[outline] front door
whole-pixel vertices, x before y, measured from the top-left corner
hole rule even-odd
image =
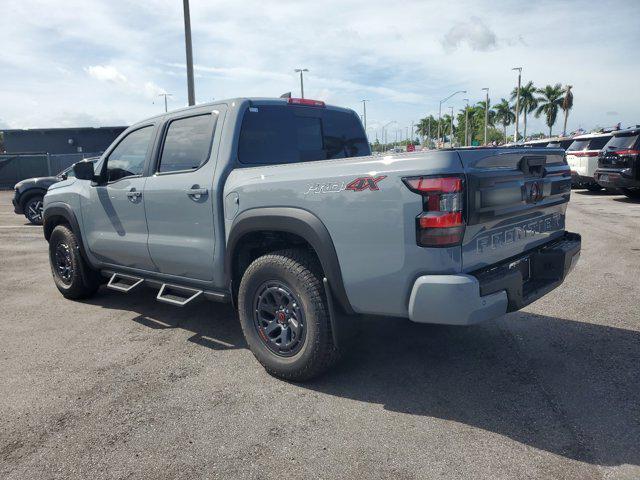
[[[214,230],[214,215],[217,211],[217,200],[213,182],[216,164],[216,152],[219,141],[219,130],[216,135],[216,123],[221,124],[222,106],[212,111],[171,119],[164,128],[156,165],[147,180],[144,191],[146,206],[147,223],[149,231],[148,246],[153,262],[161,273],[189,279],[212,281],[215,243]]]
[[[84,232],[89,250],[100,261],[109,264],[151,271],[156,270],[151,258],[147,245],[148,233],[146,220],[144,190],[146,179],[144,175],[145,165],[149,157],[155,128],[152,124],[133,131],[123,138],[108,155],[102,168],[102,180],[99,185],[90,187],[86,197],[81,198],[81,204],[84,227]]]

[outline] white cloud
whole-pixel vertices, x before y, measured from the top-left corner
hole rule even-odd
[[[101,65],[87,66],[85,70],[90,76],[100,81],[105,81],[114,83],[119,84],[127,84],[127,78],[114,67],[107,65],[108,66]]]
[[[468,21],[456,23],[445,35],[441,41],[446,52],[451,52],[458,48],[462,43],[466,43],[472,50],[481,51],[487,51],[496,48],[498,44],[498,40],[496,35],[479,17],[473,17]]]

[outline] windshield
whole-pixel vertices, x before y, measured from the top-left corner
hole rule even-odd
[[[589,139],[584,139],[580,140],[574,140],[567,150],[568,151],[579,151],[586,150],[589,144]]]
[[[613,136],[605,146],[605,150],[618,150],[633,149],[639,137],[639,133],[634,135],[623,135]]]

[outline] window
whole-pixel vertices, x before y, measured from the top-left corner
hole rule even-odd
[[[579,140],[574,140],[572,144],[570,146],[567,151],[579,151],[586,150],[589,144],[589,139],[581,139]]]
[[[598,137],[591,139],[591,141],[588,148],[590,150],[601,150],[611,138],[610,136],[605,136],[603,137]]]
[[[624,135],[617,135],[612,137],[606,145],[606,150],[621,150],[632,149],[636,143],[640,135],[637,134],[628,134]]]
[[[240,162],[246,164],[281,164],[370,155],[370,148],[360,121],[353,113],[322,108],[312,108],[287,105],[283,106],[268,105],[250,108],[244,115],[240,135],[238,154]]]
[[[132,132],[123,139],[110,154],[106,161],[106,173],[108,182],[115,181],[128,176],[139,175],[143,173],[146,157],[151,141],[151,137],[153,130],[153,126],[147,126]]]
[[[158,168],[158,172],[171,172],[197,169],[206,162],[209,157],[211,145],[214,116],[207,114],[172,121],[168,127]]]

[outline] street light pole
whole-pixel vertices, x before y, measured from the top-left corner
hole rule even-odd
[[[188,105],[191,106],[195,105],[194,77],[193,68],[192,42],[191,35],[190,15],[189,6],[189,0],[183,0],[184,20],[185,35],[186,55],[187,78],[188,94]]]
[[[301,98],[305,99],[304,98],[304,94],[303,77],[303,72],[308,72],[309,70],[305,68],[302,69],[298,68],[299,69],[295,69],[295,72],[300,74],[300,78],[301,94]]]
[[[444,99],[439,102],[439,107],[438,128],[438,141],[440,141],[440,137],[441,127],[440,128],[441,120],[441,110],[442,104],[449,100],[451,98],[455,95],[459,93],[468,93],[465,91],[456,91]]]
[[[486,147],[487,143],[488,122],[489,100],[489,89],[490,88],[486,87],[482,89],[486,92],[485,105],[485,122],[484,129],[484,144]]]
[[[516,97],[515,123],[514,142],[518,142],[519,124],[519,102],[520,98],[521,78],[522,67],[516,67],[511,70],[518,70],[517,94]]]
[[[462,99],[466,102],[465,111],[465,128],[464,147],[468,146],[468,117],[469,103],[469,99]]]
[[[170,96],[172,96],[172,94],[168,93],[163,93],[158,95],[159,96],[163,96],[164,98],[164,100],[165,114],[168,110],[167,101],[167,97]]]
[[[366,108],[366,102],[369,101],[365,99],[361,100],[361,101],[363,105],[363,116],[364,124],[365,132],[367,127]]]

